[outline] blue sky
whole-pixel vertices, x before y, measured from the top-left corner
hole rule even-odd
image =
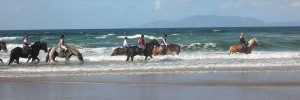
[[[195,15],[210,15],[233,16],[252,17],[268,22],[293,21],[300,21],[300,0],[0,0],[0,30],[21,29],[82,29],[125,28],[129,28],[150,22],[160,20],[167,20],[176,21]]]

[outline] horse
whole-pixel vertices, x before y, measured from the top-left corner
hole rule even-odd
[[[0,52],[3,48],[4,52],[8,52],[6,45],[6,42],[0,42]],[[3,61],[0,57],[0,60],[3,64]]]
[[[152,51],[153,55],[160,55],[158,54],[164,55],[168,55],[172,54],[173,51],[175,51],[177,55],[179,55],[181,47],[179,45],[175,44],[170,44],[166,47],[168,48],[166,50],[164,54],[163,51],[163,47],[161,46],[155,46]]]
[[[64,55],[64,50],[61,48],[54,47],[50,48],[48,53],[46,57],[46,63],[49,63],[52,59],[54,62],[58,62],[54,59],[57,57],[64,58],[66,58],[66,62],[70,63],[69,62],[71,61],[69,61],[71,56],[74,55],[78,57],[78,59],[82,62],[80,63],[84,63],[84,60],[82,54],[77,49],[72,47],[66,46],[67,48],[67,50],[65,54]]]
[[[37,56],[39,55],[39,51],[42,50],[44,50],[45,53],[47,53],[47,43],[42,41],[38,41],[34,43],[31,47],[31,49],[29,49],[29,52],[25,51],[25,53],[23,49],[25,49],[20,47],[15,47],[15,48],[11,50],[10,59],[8,65],[10,65],[15,59],[16,61],[16,63],[19,64],[19,59],[20,57],[24,58],[28,58],[27,62],[28,64],[28,62],[32,57],[32,61],[34,61],[36,59],[39,61],[37,62],[38,64],[40,60]]]
[[[254,38],[250,40],[249,39],[248,44],[245,50],[243,52],[242,47],[243,49],[242,45],[239,44],[231,45],[229,49],[229,54],[232,54],[238,52],[242,53],[251,54],[252,50],[252,49],[254,46],[258,46],[258,43],[256,38]]]
[[[119,48],[114,49],[113,53],[110,55],[112,56],[125,55],[127,54],[127,49],[124,53],[123,48],[117,47]]]
[[[145,60],[147,60],[148,55],[149,56],[152,58],[153,58],[152,55],[152,50],[154,46],[154,45],[159,46],[161,45],[156,41],[158,40],[155,39],[151,40],[148,44],[147,42],[144,50],[143,50],[137,46],[131,46],[126,50],[128,50],[127,53],[127,57],[126,61],[128,61],[131,56],[131,61],[133,61],[134,56],[137,55],[143,55],[145,56]]]

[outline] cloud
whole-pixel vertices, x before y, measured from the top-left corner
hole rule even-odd
[[[296,8],[300,8],[300,2],[293,2],[289,4],[289,7]]]

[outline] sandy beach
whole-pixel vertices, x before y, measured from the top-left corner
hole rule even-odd
[[[300,88],[300,72],[289,72],[251,73],[250,72],[242,73],[228,72],[230,73],[173,73],[151,74],[115,74],[89,75],[67,76],[54,76],[32,77],[28,77],[0,78],[0,99],[3,100],[199,100],[203,99],[210,100],[290,100],[296,100],[299,98]]]

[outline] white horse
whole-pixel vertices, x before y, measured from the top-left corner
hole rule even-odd
[[[82,62],[80,63],[84,63],[84,61],[81,53],[75,48],[70,47],[66,46],[68,50],[67,50],[65,54],[64,55],[64,50],[61,48],[53,47],[49,49],[46,59],[46,63],[50,62],[52,60],[56,62],[58,62],[54,59],[57,57],[64,58],[66,58],[66,62],[68,63],[71,61],[69,61],[71,56],[73,55],[77,56],[80,61]]]
[[[232,54],[238,52],[242,53],[251,54],[252,50],[252,49],[254,46],[258,46],[257,41],[257,40],[258,39],[254,38],[250,40],[249,39],[247,47],[243,52],[243,49],[241,48],[243,48],[241,44],[235,44],[230,46],[229,50],[229,54]]]

